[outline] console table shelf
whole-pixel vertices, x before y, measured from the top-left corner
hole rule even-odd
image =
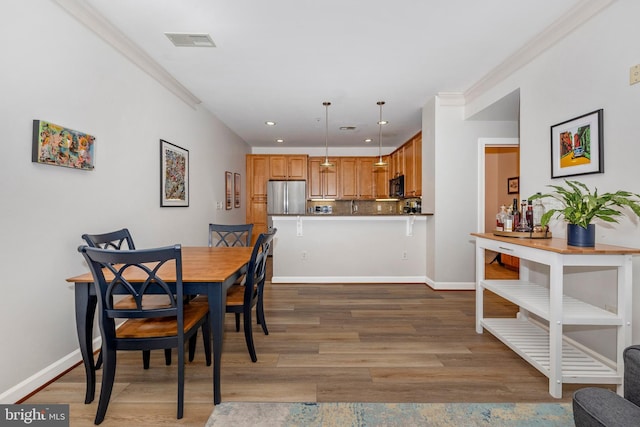
[[[616,384],[619,395],[623,393],[623,367],[622,352],[631,342],[631,327],[632,255],[640,254],[640,250],[608,245],[597,245],[593,248],[569,247],[564,239],[516,239],[485,233],[473,233],[476,239],[476,333],[482,333],[485,328],[529,363],[549,378],[549,392],[553,397],[562,398],[562,383]],[[564,266],[616,267],[617,271],[617,312],[613,313],[563,293]],[[616,327],[617,332],[616,360],[612,361],[563,335],[563,325],[600,325]],[[484,280],[484,253],[486,249],[520,258],[520,280]],[[516,318],[484,318],[483,293],[486,289],[519,306],[519,312]],[[529,280],[529,262],[549,265],[549,286],[543,286]]]

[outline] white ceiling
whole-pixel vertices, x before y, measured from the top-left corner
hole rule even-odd
[[[397,147],[421,130],[421,109],[425,102],[439,92],[463,93],[582,0],[281,0],[85,0],[100,14],[143,50],[246,142],[255,147],[325,147],[325,112],[322,101],[329,101],[329,146],[362,147],[366,137],[374,138],[373,145],[378,146],[378,100],[384,100],[383,118],[390,122],[383,130],[383,147]],[[218,47],[174,47],[164,32],[209,34]],[[340,126],[356,126],[356,131],[339,131]],[[269,119],[278,123],[269,128],[263,123]],[[284,144],[275,144],[275,138],[284,138]],[[513,119],[514,115],[493,119]]]

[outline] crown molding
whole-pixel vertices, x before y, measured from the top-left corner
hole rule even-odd
[[[455,92],[438,92],[437,96],[439,100],[439,105],[444,106],[461,106],[465,105],[465,97],[463,93]]]
[[[53,0],[79,22],[99,36],[141,69],[178,97],[193,109],[202,102],[181,84],[151,57],[109,22],[97,11],[81,0]]]
[[[464,98],[469,102],[473,100],[499,83],[561,40],[574,30],[614,2],[616,0],[582,0],[555,21],[539,34],[533,38],[495,68],[464,92]]]

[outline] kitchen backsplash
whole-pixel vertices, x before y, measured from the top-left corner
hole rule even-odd
[[[347,200],[325,201],[307,201],[307,214],[330,215],[400,215],[410,213],[420,213],[418,209],[421,203],[421,198],[405,199],[394,201],[357,200],[351,201]],[[415,212],[410,211],[415,210]]]

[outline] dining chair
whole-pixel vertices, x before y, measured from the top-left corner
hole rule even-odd
[[[99,234],[83,234],[82,237],[89,247],[116,250],[120,250],[124,249],[135,250],[135,245],[131,234],[127,228]],[[159,307],[169,304],[169,300],[163,295],[145,295],[145,303],[149,306],[152,304]],[[135,300],[130,297],[126,296],[118,300],[117,304],[118,308],[130,308],[135,305]],[[189,361],[192,361],[194,356],[197,337],[195,335],[190,343]],[[150,365],[150,351],[143,351],[143,365],[144,369],[148,369]],[[171,349],[165,349],[165,362],[168,367],[171,363]],[[102,362],[102,353],[100,350],[96,364],[96,369],[100,369]]]
[[[177,348],[178,362],[177,419],[183,418],[184,396],[185,342],[195,335],[201,326],[205,332],[205,352],[207,365],[211,365],[211,347],[208,304],[190,304],[183,298],[181,245],[141,250],[110,250],[83,245],[77,249],[85,258],[93,276],[97,292],[99,325],[102,337],[102,350],[104,362],[101,391],[94,423],[99,424],[104,420],[111,396],[116,370],[117,350],[144,350]],[[151,293],[164,295],[170,303],[166,306],[146,305],[144,296]],[[134,299],[136,305],[122,309],[113,303],[114,297],[122,293]],[[162,268],[170,268],[175,277],[175,289],[171,289],[170,285],[160,273]],[[116,329],[116,319],[124,321]],[[136,282],[131,280],[136,275]]]
[[[215,224],[209,224],[209,247],[225,247],[242,246],[247,247],[251,245],[252,237],[253,224],[235,224],[231,225]],[[236,313],[235,317],[236,331],[239,332],[240,328],[240,313]],[[242,284],[245,279],[244,275],[237,279],[237,284]]]
[[[277,229],[273,229],[272,233],[263,233],[259,235],[254,246],[245,277],[244,283],[236,283],[229,288],[227,294],[226,313],[234,313],[238,316],[242,314],[243,320],[245,339],[252,362],[256,362],[257,358],[253,340],[252,327],[252,310],[255,305],[256,313],[257,323],[260,324],[265,335],[269,335],[264,314],[264,307],[263,300],[266,275],[266,263],[272,241]]]
[[[252,236],[253,224],[237,224],[233,225],[213,224],[209,224],[209,247],[220,246],[251,246]]]

